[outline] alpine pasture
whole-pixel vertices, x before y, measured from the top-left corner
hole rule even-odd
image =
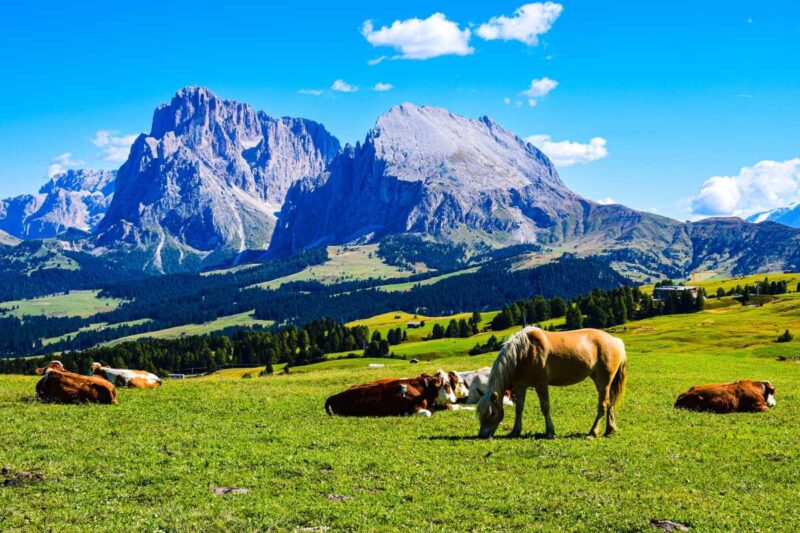
[[[428,417],[365,419],[328,417],[322,407],[326,397],[349,386],[379,378],[455,369],[468,370],[491,364],[496,353],[470,356],[465,353],[488,333],[465,339],[415,340],[392,347],[396,355],[423,359],[416,366],[403,359],[345,358],[293,369],[291,374],[257,378],[259,369],[231,370],[193,380],[168,380],[157,390],[119,390],[117,406],[43,404],[32,400],[35,376],[0,376],[0,468],[0,530],[47,529],[58,523],[62,529],[237,530],[584,530],[645,531],[651,520],[671,519],[699,531],[796,531],[800,526],[796,506],[800,498],[800,450],[797,445],[800,422],[800,365],[791,359],[800,349],[800,342],[775,343],[783,330],[800,331],[800,294],[776,296],[760,307],[745,307],[730,298],[710,299],[705,311],[630,322],[611,331],[626,342],[630,371],[625,401],[618,413],[619,433],[589,442],[583,438],[596,413],[593,383],[551,389],[551,410],[557,433],[555,441],[536,438],[545,427],[534,396],[528,400],[521,439],[504,438],[514,419],[510,409],[493,440],[476,440],[478,425],[474,411],[443,411]],[[770,380],[777,389],[777,406],[767,413],[722,416],[673,410],[674,399],[691,385],[742,379]],[[391,328],[395,314],[372,318],[372,327]],[[398,312],[398,326],[410,317]]]

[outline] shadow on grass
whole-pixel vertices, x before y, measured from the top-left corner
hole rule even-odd
[[[577,432],[559,436],[558,435],[554,438],[549,438],[543,433],[527,433],[517,437],[506,435],[495,435],[490,439],[499,440],[548,440],[571,439],[585,439],[586,433]],[[490,440],[480,438],[476,435],[436,435],[432,436],[423,436],[419,437],[420,440],[439,441],[468,441],[473,440],[477,441],[484,440]]]

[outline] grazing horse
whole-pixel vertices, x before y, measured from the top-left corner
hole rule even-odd
[[[503,404],[499,401],[505,390],[511,388],[515,394],[516,414],[514,426],[510,436],[520,436],[522,427],[522,418],[527,388],[532,387],[536,390],[546,423],[545,438],[555,438],[555,429],[550,415],[549,386],[566,386],[576,384],[591,376],[598,391],[597,416],[586,438],[598,437],[598,427],[603,417],[607,416],[605,436],[609,436],[616,431],[615,409],[621,401],[627,377],[627,361],[624,344],[621,340],[595,328],[556,333],[530,327],[517,332],[505,341],[492,367],[488,389],[478,402],[477,409],[480,422],[479,438],[487,438],[493,435],[504,416]]]

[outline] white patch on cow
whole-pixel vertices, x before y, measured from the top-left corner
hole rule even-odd
[[[430,411],[426,409],[419,409],[415,414],[415,415],[426,416],[424,417],[429,417],[432,415],[431,411]]]
[[[775,406],[776,405],[776,401],[773,394],[769,394],[766,399],[766,405],[771,408]]]
[[[127,369],[116,369],[108,367],[101,367],[100,370],[102,376],[108,381],[115,385],[121,380],[127,387],[134,378],[144,378],[150,384],[159,383],[161,378],[151,373],[143,371],[138,371]]]
[[[442,405],[448,403],[454,404],[457,400],[455,395],[452,391],[449,382],[446,381],[439,387],[438,394],[436,401],[437,404]]]

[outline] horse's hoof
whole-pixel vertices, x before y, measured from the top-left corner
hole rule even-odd
[[[604,437],[608,438],[611,437],[616,434],[616,431],[607,431],[604,433]]]
[[[519,438],[521,435],[521,431],[512,431],[506,436],[509,438]]]
[[[597,438],[597,435],[590,433],[591,434],[587,434],[585,437],[586,440],[593,440]]]

